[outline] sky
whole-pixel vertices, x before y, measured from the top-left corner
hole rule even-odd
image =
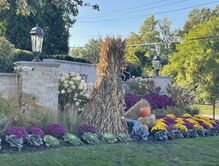
[[[96,39],[99,37],[105,38],[107,35],[111,36],[115,36],[119,35],[125,38],[129,36],[131,32],[138,33],[140,27],[143,23],[145,19],[153,14],[155,15],[155,19],[161,19],[165,16],[172,21],[171,29],[182,28],[187,18],[188,13],[193,9],[196,8],[200,9],[204,7],[214,9],[219,2],[218,0],[152,0],[90,0],[86,0],[92,4],[98,4],[100,8],[100,11],[94,10],[88,7],[80,7],[76,22],[70,30],[70,34],[69,47],[82,47],[92,38]]]

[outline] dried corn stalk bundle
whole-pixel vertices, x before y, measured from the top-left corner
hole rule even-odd
[[[96,129],[97,133],[111,132],[115,134],[123,133],[127,133],[127,125],[124,119],[120,118],[124,115],[124,91],[122,79],[120,77],[125,67],[125,59],[124,54],[125,42],[120,37],[114,38],[107,37],[105,41],[101,43],[100,49],[101,51],[100,63],[97,66],[97,70],[98,80],[96,81],[94,90],[93,90],[91,99],[87,105],[82,113],[82,117],[84,118],[86,122],[93,125]]]

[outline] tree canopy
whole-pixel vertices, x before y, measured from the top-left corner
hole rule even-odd
[[[177,52],[171,58],[171,63],[165,66],[163,72],[166,75],[173,75],[175,83],[184,87],[185,87],[193,92],[198,100],[208,102],[214,104],[219,97],[219,40],[217,36],[219,36],[219,17],[215,16],[210,18],[210,20],[202,22],[188,32],[188,34],[185,34],[185,38],[183,42],[177,46]],[[198,39],[196,40],[189,40],[191,39]],[[209,36],[211,38],[205,38]]]

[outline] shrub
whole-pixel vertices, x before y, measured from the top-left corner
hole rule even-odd
[[[39,136],[43,137],[45,135],[42,129],[38,128],[29,128],[28,131],[28,133],[33,134],[39,135]]]
[[[62,125],[58,124],[52,124],[48,126],[47,130],[47,134],[48,134],[55,137],[60,137],[66,134],[66,130],[65,129]]]
[[[12,128],[7,128],[4,133],[4,135],[7,135],[5,136],[10,135],[14,135],[18,138],[20,138],[24,140],[25,140],[28,135],[27,131],[23,128],[21,127],[10,127]]]
[[[82,124],[79,129],[79,132],[82,134],[88,132],[95,133],[95,129],[92,125],[86,124]]]
[[[81,144],[81,143],[80,139],[76,136],[72,134],[68,133],[67,133],[63,136],[64,140],[64,141],[68,142],[75,146],[77,146]]]
[[[59,102],[62,107],[63,107],[67,104],[73,104],[76,106],[80,107],[80,108],[84,106],[84,105],[87,101],[90,95],[91,88],[92,84],[88,84],[83,80],[81,78],[78,73],[73,72],[69,74],[67,73],[62,73],[60,78],[59,81]]]
[[[0,37],[0,72],[13,72],[13,65],[12,61],[14,54],[14,45],[9,42],[8,40],[1,36]]]
[[[93,133],[89,132],[86,132],[88,133],[84,133],[82,136],[82,139],[89,144],[94,144],[92,145],[99,144],[99,140],[97,136]]]
[[[192,115],[199,115],[200,113],[200,109],[198,107],[195,107],[191,108],[186,108],[186,112]]]
[[[169,97],[165,95],[153,94],[145,94],[143,98],[144,99],[148,101],[150,105],[152,110],[158,109],[165,108],[168,106],[175,106],[175,104],[171,97]],[[136,96],[135,95],[130,93],[126,93],[124,97],[125,99],[126,107],[125,111],[127,111],[128,110],[140,100],[142,99],[142,97]]]
[[[30,145],[37,146],[41,146],[39,145],[43,144],[43,140],[40,135],[36,134],[29,134],[26,139],[27,139],[27,141]]]
[[[155,85],[155,81],[150,78],[134,77],[133,77],[129,79],[128,78],[127,82],[130,92],[138,96],[144,96],[146,94],[159,93],[160,91],[160,87],[156,87]]]
[[[185,109],[174,106],[169,106],[167,107],[162,109],[158,109],[154,110],[154,113],[156,116],[161,115],[173,114],[177,116],[183,115],[183,114],[187,113]]]
[[[32,61],[34,58],[34,56],[32,52],[27,50],[17,49],[15,49],[13,61],[15,62],[20,61]]]
[[[9,143],[11,147],[17,147],[19,151],[20,153],[20,151],[23,146],[23,139],[21,138],[19,138],[15,135],[7,135],[5,139],[7,143],[8,142]]]
[[[187,93],[185,89],[179,86],[173,86],[169,84],[166,88],[168,94],[174,101],[177,107],[186,108],[187,108],[191,105],[195,103],[194,102],[195,97],[188,93]]]
[[[117,140],[115,135],[111,133],[104,133],[100,135],[101,140],[108,143],[115,143]]]
[[[45,135],[43,139],[46,144],[47,147],[54,146],[60,145],[59,144],[59,140],[56,138],[50,135]]]

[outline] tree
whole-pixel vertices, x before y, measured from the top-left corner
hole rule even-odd
[[[143,71],[142,75],[143,74],[146,75],[150,75],[154,74],[153,65],[153,57],[159,54],[161,57],[161,64],[164,65],[168,63],[168,59],[175,50],[175,44],[169,42],[175,39],[175,33],[170,30],[171,22],[165,16],[163,20],[155,20],[155,16],[152,16],[147,18],[144,22],[144,23],[140,28],[139,34],[131,33],[129,40],[128,38],[128,45],[137,45],[134,47],[127,47],[126,52],[126,56],[128,61],[131,63],[139,65]],[[138,44],[147,44],[143,46],[142,46]]]
[[[97,64],[99,62],[100,52],[100,46],[101,40],[100,38],[98,39],[93,39],[89,40],[89,42],[82,48],[73,48],[70,53],[70,56],[78,58],[81,58],[86,60],[92,63],[93,64]]]
[[[205,102],[210,102],[213,106],[213,112],[215,112],[215,105],[216,101],[219,97],[219,39],[214,36],[219,36],[219,16],[214,16],[208,21],[203,22],[199,24],[194,28],[189,31],[188,34],[185,34],[185,39],[181,44],[177,45],[177,52],[171,58],[171,64],[167,65],[164,70],[168,75],[173,75],[175,83],[184,87],[191,91],[195,94],[197,100]],[[212,38],[206,39],[199,39],[204,38],[212,35]],[[190,40],[190,39],[199,38],[196,40]]]
[[[19,0],[7,0],[3,1],[0,1],[0,34],[5,36],[10,42],[14,44],[16,48],[27,50],[31,50],[30,32],[31,28],[38,24],[45,32],[43,48],[43,53],[51,55],[54,54],[67,54],[69,50],[68,46],[69,32],[69,27],[71,27],[75,21],[74,16],[78,15],[78,6],[91,6],[89,3],[85,3],[81,0],[66,1],[56,0],[41,0],[37,1]],[[99,9],[97,5],[91,5],[95,9]]]
[[[14,53],[14,46],[7,40],[3,37],[0,37],[0,72],[11,72],[13,66],[12,61],[12,60]]]
[[[187,19],[183,28],[183,33],[188,33],[189,31],[190,30],[196,27],[199,23],[207,21],[212,17],[217,16],[219,16],[219,6],[218,4],[214,10],[212,10],[209,8],[202,8],[201,10],[197,9],[193,9],[188,15],[188,19]]]
[[[84,111],[82,112],[82,116],[86,123],[93,125],[98,133],[112,132],[114,134],[124,133],[128,133],[126,121],[122,117],[124,114],[124,91],[122,79],[119,77],[122,73],[124,69],[125,61],[124,53],[125,43],[121,38],[113,38],[107,37],[105,41],[101,43],[101,53],[100,62],[97,66],[98,79],[95,84],[95,87],[92,93],[91,98],[89,102],[85,107]]]

